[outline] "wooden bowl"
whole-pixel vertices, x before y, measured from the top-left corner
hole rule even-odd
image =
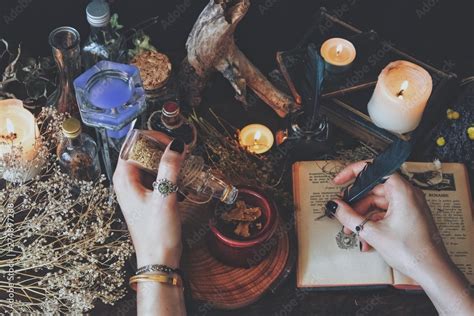
[[[257,189],[248,187],[239,187],[239,194],[237,200],[242,200],[254,207],[261,207],[263,220],[261,231],[247,239],[239,239],[232,235],[220,229],[217,223],[216,214],[209,221],[210,232],[208,236],[208,246],[212,255],[225,264],[236,267],[248,267],[253,266],[261,262],[271,251],[277,243],[274,234],[278,225],[278,211],[275,203],[271,200],[262,192]]]

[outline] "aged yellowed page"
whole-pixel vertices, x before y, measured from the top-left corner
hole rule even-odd
[[[351,249],[341,249],[336,242],[336,236],[343,226],[335,219],[326,219],[316,220],[323,212],[324,204],[338,193],[341,189],[330,183],[332,176],[329,172],[335,172],[341,166],[334,162],[315,161],[311,162],[298,162],[293,165],[293,179],[295,202],[295,212],[298,240],[297,287],[340,286],[393,284],[392,270],[383,260],[377,252],[373,251],[364,253],[360,252],[358,243]]]
[[[433,165],[428,163],[415,163],[411,162],[405,164],[409,175],[417,180],[412,179],[412,183],[416,184],[423,190],[444,243],[452,259],[457,266],[464,274],[473,285],[474,283],[474,257],[473,212],[471,198],[467,176],[465,168],[462,164],[450,163],[443,163],[441,168],[442,172],[442,178],[436,179],[432,185],[426,183],[433,169]],[[394,270],[394,284],[416,284],[414,281],[398,272]],[[420,250],[420,256],[421,256],[429,250]]]

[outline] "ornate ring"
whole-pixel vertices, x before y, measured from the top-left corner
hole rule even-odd
[[[163,178],[165,179],[160,179],[154,182],[153,181],[153,186],[154,192],[158,192],[159,193],[164,197],[165,197],[169,195],[178,191],[178,186],[167,179]]]

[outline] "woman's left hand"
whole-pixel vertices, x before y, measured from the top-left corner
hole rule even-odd
[[[138,267],[153,264],[163,264],[174,268],[178,268],[182,250],[181,231],[181,219],[177,207],[177,193],[172,193],[165,197],[144,185],[143,174],[137,167],[121,159],[120,158],[113,179],[115,192],[129,229],[136,253]],[[157,179],[167,179],[173,183],[177,182],[178,176],[183,159],[185,146],[183,141],[176,139],[167,146],[159,165]],[[160,137],[155,133],[150,133],[154,137]]]

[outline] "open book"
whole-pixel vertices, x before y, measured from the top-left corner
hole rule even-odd
[[[324,204],[342,190],[329,181],[344,166],[334,161],[306,161],[293,164],[293,184],[298,245],[297,287],[336,287],[389,285],[405,289],[418,289],[416,282],[388,266],[376,251],[360,252],[357,239],[343,239],[348,236],[341,233],[342,225],[336,220],[325,218],[317,220],[324,212]],[[445,245],[452,259],[473,285],[474,283],[474,246],[472,205],[466,169],[463,164],[449,163],[442,164],[441,172],[433,172],[433,163],[405,163],[405,170],[410,171],[409,175],[424,191]]]

